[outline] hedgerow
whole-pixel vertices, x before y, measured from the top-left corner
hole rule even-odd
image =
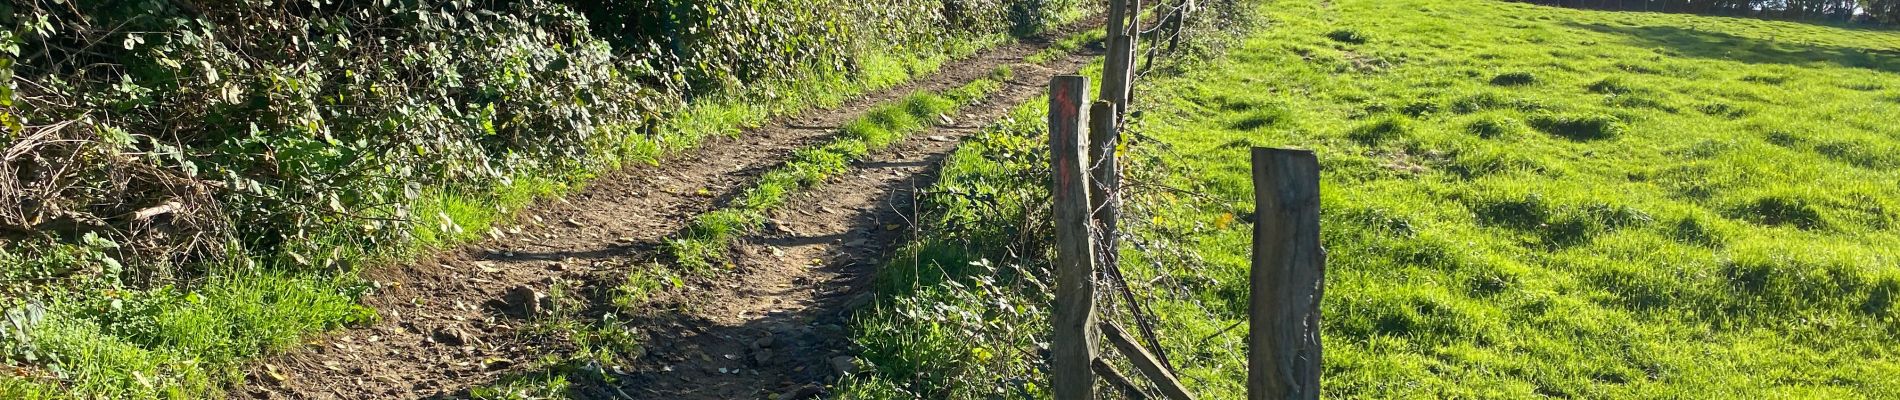
[[[0,226],[10,251],[31,256],[83,244],[77,237],[94,232],[128,270],[112,279],[142,287],[201,275],[199,267],[234,255],[313,267],[351,257],[330,247],[377,247],[414,240],[415,231],[435,229],[442,217],[416,214],[416,199],[432,192],[480,192],[527,176],[568,176],[652,158],[685,138],[668,137],[668,120],[701,99],[781,97],[783,84],[802,79],[847,80],[864,75],[872,54],[929,56],[949,43],[1036,29],[1076,2],[1042,0],[904,1],[874,5],[839,0],[757,1],[393,1],[370,3],[240,1],[209,8],[189,2],[127,1],[69,2],[25,1],[4,15],[7,91],[3,97],[6,153],[0,199],[23,207],[0,211]],[[61,276],[70,265],[3,273],[28,279]],[[352,246],[304,245],[341,241]]]

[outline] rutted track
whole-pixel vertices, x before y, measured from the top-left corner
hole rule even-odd
[[[844,331],[848,315],[871,300],[870,285],[877,266],[910,233],[915,190],[933,185],[939,166],[967,136],[1039,94],[1053,75],[1074,72],[1091,58],[1074,53],[1043,66],[1013,65],[1018,75],[1001,90],[959,112],[958,116],[868,156],[845,173],[799,195],[773,213],[768,231],[741,239],[733,258],[738,272],[716,284],[667,300],[639,319],[654,334],[648,356],[636,365],[624,390],[634,398],[685,399],[801,398],[823,392],[822,384],[851,367],[852,349]]]
[[[943,71],[916,82],[863,96],[840,107],[783,118],[734,138],[719,138],[653,167],[630,168],[599,178],[579,193],[526,210],[511,233],[427,259],[369,273],[383,288],[364,301],[380,312],[380,322],[331,334],[300,350],[266,359],[252,367],[244,386],[231,389],[232,397],[324,399],[462,397],[472,387],[526,372],[536,358],[573,349],[565,339],[520,332],[529,322],[509,303],[509,291],[521,287],[544,293],[556,282],[578,282],[592,309],[604,307],[603,289],[654,259],[658,244],[692,219],[734,197],[759,175],[790,158],[794,150],[822,143],[836,134],[836,127],[870,108],[920,90],[939,91],[983,77],[998,65],[1010,65],[1018,76],[1002,90],[960,112],[962,118],[901,141],[795,199],[774,216],[779,230],[745,240],[734,257],[735,270],[716,279],[691,282],[688,289],[666,292],[627,323],[642,336],[649,352],[619,374],[615,387],[579,387],[575,394],[590,397],[688,398],[752,398],[804,389],[833,379],[831,358],[848,353],[842,334],[843,315],[860,302],[874,262],[884,256],[903,231],[884,228],[903,219],[914,188],[929,185],[939,162],[955,148],[958,139],[1038,93],[1051,74],[1076,70],[1090,58],[1076,53],[1043,67],[1023,64],[1022,59],[1048,45],[1046,39],[992,48],[970,59],[948,62]]]

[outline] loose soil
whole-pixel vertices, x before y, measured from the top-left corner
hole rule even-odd
[[[734,247],[733,270],[660,293],[635,315],[622,317],[647,350],[628,366],[588,366],[616,379],[576,382],[569,395],[586,398],[717,399],[818,397],[851,365],[852,350],[844,329],[850,311],[871,302],[868,285],[876,264],[908,234],[912,195],[933,181],[937,167],[963,137],[1040,93],[1051,75],[1076,71],[1094,54],[1072,54],[1043,68],[1022,61],[1060,36],[1095,24],[1090,22],[947,64],[944,70],[921,81],[863,96],[837,108],[783,118],[734,138],[719,138],[655,166],[631,168],[604,176],[568,198],[545,202],[522,212],[517,226],[481,243],[441,253],[429,259],[381,269],[367,274],[382,287],[363,301],[380,313],[380,322],[329,334],[298,350],[265,359],[250,369],[243,386],[231,389],[231,397],[275,399],[468,398],[470,388],[529,373],[540,357],[574,350],[567,339],[523,332],[530,324],[522,305],[558,286],[582,293],[581,315],[597,316],[609,309],[607,292],[631,271],[657,261],[660,241],[682,229],[692,216],[714,209],[742,192],[760,174],[788,160],[794,150],[824,143],[837,133],[836,127],[875,106],[920,90],[939,91],[981,78],[998,65],[1010,65],[1017,75],[1005,88],[932,128],[867,157],[853,169],[799,195],[775,213],[765,232],[744,238]]]

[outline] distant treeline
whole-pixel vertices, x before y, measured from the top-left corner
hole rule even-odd
[[[1689,13],[1721,15],[1736,15],[1786,19],[1811,19],[1867,23],[1900,24],[1900,0],[1516,0],[1520,2],[1578,8]]]

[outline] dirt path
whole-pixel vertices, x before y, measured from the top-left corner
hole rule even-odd
[[[540,356],[573,350],[568,340],[523,332],[529,324],[522,299],[540,296],[558,284],[589,291],[586,314],[606,308],[603,292],[634,268],[646,268],[661,240],[682,228],[687,220],[734,197],[763,172],[785,161],[793,150],[824,142],[837,132],[833,128],[874,106],[918,90],[942,90],[982,77],[998,65],[1013,65],[1017,80],[978,105],[966,108],[956,126],[939,126],[875,154],[852,170],[801,196],[775,217],[776,232],[746,240],[735,259],[736,271],[665,294],[627,322],[649,350],[629,369],[610,372],[620,377],[608,387],[577,387],[571,392],[587,397],[690,398],[766,398],[835,380],[832,358],[846,355],[842,314],[870,299],[864,292],[874,260],[883,257],[902,232],[883,229],[907,211],[913,187],[926,185],[940,160],[955,148],[957,140],[1037,93],[1054,71],[1073,71],[1089,58],[1074,54],[1046,68],[1022,65],[1022,58],[1044,47],[1048,39],[996,48],[970,59],[947,64],[945,70],[924,80],[864,96],[836,109],[812,111],[748,131],[738,139],[717,139],[655,167],[632,168],[598,179],[580,193],[526,210],[517,227],[482,243],[369,274],[384,287],[365,301],[380,313],[380,322],[331,334],[297,351],[263,360],[250,369],[243,386],[231,389],[231,397],[317,399],[467,397],[469,388],[524,374]]]
[[[871,155],[848,172],[798,196],[773,215],[768,232],[743,239],[734,260],[740,269],[725,285],[702,289],[660,308],[642,321],[655,329],[648,357],[635,367],[624,389],[631,397],[657,399],[714,399],[803,398],[822,394],[822,386],[853,365],[852,349],[844,331],[850,312],[871,302],[872,274],[887,255],[908,236],[915,189],[932,185],[943,160],[955,150],[964,137],[1005,116],[1015,106],[1040,94],[1052,75],[1076,71],[1090,58],[1075,55],[1044,66],[1017,66],[1017,77],[1001,91],[960,112],[961,116]]]

